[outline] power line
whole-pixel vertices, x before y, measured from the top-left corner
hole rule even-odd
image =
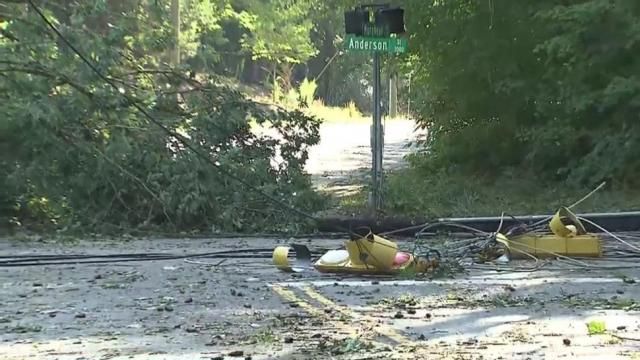
[[[29,4],[40,17],[43,21],[56,35],[67,46],[102,80],[114,89],[119,94],[132,106],[151,122],[157,126],[168,135],[178,140],[184,146],[216,169],[224,175],[236,181],[288,211],[305,218],[317,221],[318,219],[306,212],[289,205],[283,201],[260,190],[255,187],[241,178],[224,169],[209,157],[187,141],[183,136],[171,130],[165,126],[148,113],[145,109],[127,95],[120,92],[118,86],[114,83],[106,76],[73,45],[46,17],[37,5],[34,4],[33,0],[28,0]]]
[[[207,163],[217,169],[221,174],[230,178],[245,186],[251,190],[284,209],[303,218],[312,220],[317,224],[319,219],[308,213],[292,206],[260,190],[241,178],[222,168],[223,167],[194,146],[181,135],[169,129],[151,115],[141,106],[124,93],[119,91],[119,87],[106,76],[90,61],[57,29],[55,25],[50,22],[39,8],[34,4],[33,0],[28,0],[29,4],[42,20],[56,35],[67,46],[103,81],[110,86],[132,106],[148,119],[152,123],[157,126],[168,135],[174,138],[186,148],[190,150]],[[338,228],[348,234],[354,239],[362,238],[364,234],[359,234],[351,230],[351,224],[348,229],[338,225]],[[105,262],[103,260],[91,260],[95,263]],[[158,260],[163,259],[169,258],[159,258]]]
[[[268,248],[250,248],[246,249],[238,249],[209,252],[185,254],[159,253],[132,253],[110,254],[90,254],[68,255],[42,255],[38,254],[30,255],[22,255],[0,256],[0,268],[9,267],[41,266],[52,265],[67,265],[98,264],[128,262],[161,261],[200,258],[233,259],[247,259],[270,258],[272,249]]]

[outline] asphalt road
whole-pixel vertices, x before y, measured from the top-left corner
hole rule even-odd
[[[198,259],[106,264],[0,268],[0,360],[39,359],[75,360],[88,359],[148,360],[237,359],[578,359],[640,359],[640,268],[628,268],[635,263],[622,260],[610,261],[620,268],[606,271],[590,267],[572,271],[565,263],[554,262],[538,271],[501,272],[471,268],[456,276],[417,281],[407,278],[351,277],[317,273],[313,269],[300,274],[283,273],[274,268],[268,259]],[[252,239],[166,239],[65,243],[29,242],[0,238],[0,257],[33,254],[105,253],[166,253],[179,254],[234,249],[271,248],[294,240],[256,238]],[[369,164],[368,124],[327,124],[322,127],[323,142],[313,149],[308,169],[315,177],[319,187],[344,183],[357,186]],[[401,166],[413,125],[408,122],[387,123],[386,167]],[[340,248],[343,241],[316,239],[295,240],[317,248]]]
[[[0,358],[5,360],[34,359],[80,360],[85,359],[408,359],[637,359],[640,354],[640,285],[640,271],[636,269],[613,271],[572,271],[566,270],[500,273],[484,270],[471,270],[454,278],[419,281],[406,279],[360,278],[318,274],[314,271],[298,274],[283,273],[271,266],[270,259],[228,260],[198,259],[198,264],[180,260],[133,263],[15,268],[0,268]],[[195,252],[258,247],[272,248],[283,241],[268,239],[220,239],[212,240],[159,239],[108,243],[50,244],[0,241],[0,256],[35,253]],[[341,242],[333,240],[298,240],[311,246],[328,248],[341,247]],[[599,321],[607,327],[604,334],[589,334],[587,322]]]
[[[321,139],[320,143],[311,149],[306,169],[312,176],[315,184],[319,189],[341,193],[346,193],[356,190],[363,185],[370,175],[371,164],[370,131],[370,123],[362,122],[339,123],[323,123],[320,129]],[[392,170],[397,169],[405,165],[403,157],[412,151],[411,143],[419,133],[414,131],[415,123],[411,120],[397,119],[385,123],[385,141],[383,165],[384,170]]]

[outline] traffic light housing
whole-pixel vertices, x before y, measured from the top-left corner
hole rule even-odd
[[[398,8],[391,8],[389,9],[383,9],[379,10],[376,14],[376,23],[380,22],[387,28],[390,34],[400,34],[405,33],[404,14],[404,9]]]
[[[346,34],[356,35],[357,36],[362,36],[364,33],[365,24],[369,24],[369,12],[362,9],[356,9],[344,12],[345,20],[345,28]]]
[[[374,13],[374,22],[370,22],[370,10],[363,8],[358,8],[344,12],[345,20],[345,30],[346,34],[358,36],[369,35],[364,33],[366,28],[375,28],[380,32],[384,32],[384,34],[376,34],[379,36],[387,36],[390,34],[401,34],[405,33],[404,14],[404,9],[398,8],[386,8],[376,9]]]

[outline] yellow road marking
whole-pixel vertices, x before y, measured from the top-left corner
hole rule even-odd
[[[327,317],[323,310],[315,307],[297,296],[293,291],[289,290],[275,284],[272,288],[274,292],[275,292],[284,299],[293,303],[295,303],[306,311],[311,315],[321,317]],[[332,326],[336,328],[344,331],[352,336],[358,333],[357,329],[344,323],[336,321],[330,321]]]
[[[376,332],[400,344],[412,344],[413,341],[387,324],[381,323],[378,321],[380,320],[373,317],[357,313],[347,307],[338,304],[321,294],[312,287],[310,286],[303,286],[302,289],[309,297],[317,301],[327,307],[334,309],[347,316],[367,322],[370,327]]]
[[[294,292],[277,285],[272,287],[273,291],[286,300],[296,304],[308,312],[312,315],[320,315],[323,313],[319,309],[314,307],[308,303],[296,296]]]

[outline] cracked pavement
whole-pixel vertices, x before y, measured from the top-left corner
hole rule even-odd
[[[281,273],[272,266],[268,258],[214,260],[205,258],[192,261],[176,260],[88,265],[0,268],[0,358],[9,360],[26,359],[325,359],[329,358],[346,359],[563,359],[639,359],[640,352],[640,271],[636,269],[578,271],[564,270],[525,272],[499,272],[475,269],[452,278],[425,280],[338,276],[311,271],[300,274]],[[141,252],[189,253],[233,249],[274,247],[290,240],[257,239],[163,239],[65,244],[0,240],[0,256],[37,253],[41,254]],[[303,239],[295,242],[323,248],[339,248],[343,243],[337,240]],[[589,335],[586,323],[600,320],[607,325],[605,334]]]

